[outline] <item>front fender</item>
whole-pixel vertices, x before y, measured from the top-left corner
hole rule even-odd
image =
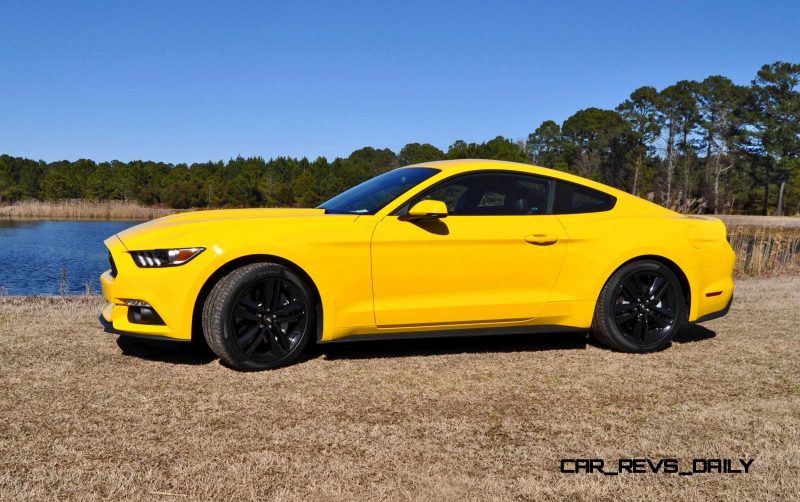
[[[187,296],[196,300],[210,280],[215,280],[218,271],[235,265],[237,261],[251,261],[254,257],[267,261],[272,257],[288,262],[304,272],[311,280],[318,293],[325,312],[322,329],[322,339],[326,340],[374,328],[375,322],[373,310],[369,237],[375,222],[363,217],[349,225],[344,225],[338,231],[312,232],[293,238],[279,239],[274,236],[247,243],[212,244],[208,246],[206,259],[202,261],[188,287]],[[196,301],[183,306],[183,318],[192,319]]]

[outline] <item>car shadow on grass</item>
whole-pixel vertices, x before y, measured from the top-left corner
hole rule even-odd
[[[148,340],[142,340],[127,336],[118,336],[116,343],[124,355],[152,361],[189,365],[203,365],[214,361],[216,357],[207,345],[198,343],[175,343],[166,341]]]
[[[691,324],[677,333],[672,342],[680,344],[699,342],[711,339],[716,337],[716,332],[698,324]]]
[[[553,333],[551,334],[507,335],[508,334],[436,338],[424,338],[400,340],[374,340],[329,344],[309,344],[304,352],[295,363],[300,363],[322,356],[329,360],[384,358],[467,353],[486,353],[527,352],[557,350],[577,350],[586,348],[588,341],[586,333]],[[116,342],[123,355],[151,361],[189,365],[204,365],[212,362],[217,358],[206,344],[196,342],[190,343],[173,343],[155,340],[145,340],[127,336],[118,336]]]
[[[309,357],[324,356],[327,360],[348,359],[362,359],[392,357],[410,357],[470,353],[499,353],[568,350],[584,350],[588,345],[607,349],[591,338],[587,331],[573,333],[548,333],[509,335],[485,335],[468,337],[420,338],[401,340],[374,340],[347,343],[317,344],[309,348]],[[673,343],[683,344],[704,341],[715,337],[716,333],[701,325],[691,325],[681,330],[673,339]]]
[[[545,333],[510,335],[506,334],[434,338],[419,338],[400,340],[369,340],[343,343],[321,344],[310,344],[303,355],[299,358],[298,363],[322,356],[329,360],[414,357],[470,353],[501,353],[570,350],[583,350],[590,346],[600,346],[585,332]],[[204,342],[187,344],[153,341],[121,336],[116,339],[123,355],[154,361],[174,364],[203,365],[213,362],[217,358]],[[701,325],[690,325],[679,332],[672,342],[680,344],[700,342],[714,338],[717,333]]]
[[[544,333],[511,335],[507,334],[472,336],[418,338],[408,339],[384,340],[373,339],[361,341],[325,344],[316,344],[308,350],[312,356],[324,355],[327,360],[346,359],[362,359],[392,357],[411,357],[469,353],[495,353],[528,352],[562,350],[584,350],[588,344],[587,334],[582,332],[576,333]]]

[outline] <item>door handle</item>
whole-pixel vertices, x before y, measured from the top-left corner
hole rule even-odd
[[[551,234],[534,234],[525,236],[525,242],[536,245],[551,245],[557,243],[559,239],[557,235]]]

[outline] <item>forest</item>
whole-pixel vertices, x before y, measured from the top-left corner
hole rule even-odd
[[[471,158],[495,159],[528,163],[566,171],[610,185],[686,213],[800,214],[800,64],[778,62],[762,66],[749,85],[740,85],[721,75],[710,76],[701,81],[682,80],[660,90],[650,86],[639,87],[614,109],[587,108],[578,111],[561,123],[546,119],[524,139],[497,137],[481,143],[453,142],[446,151],[427,143],[409,143],[396,152],[386,148],[363,147],[344,158],[329,159],[240,157],[228,160],[188,164],[173,164],[153,161],[97,162],[87,159],[47,162],[0,154],[0,205],[32,199],[54,201],[68,199],[136,201],[143,204],[173,208],[315,206],[343,190],[377,174],[401,166],[432,160]]]

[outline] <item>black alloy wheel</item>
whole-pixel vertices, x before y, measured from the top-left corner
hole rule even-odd
[[[253,284],[240,295],[230,320],[231,324],[230,328],[235,334],[237,345],[244,353],[255,358],[270,360],[276,360],[288,353],[298,344],[307,324],[306,312],[308,308],[298,287],[291,282],[276,277],[258,281]]]
[[[645,270],[633,273],[623,280],[617,290],[617,296],[614,306],[614,321],[621,332],[633,342],[640,344],[656,341],[669,334],[676,319],[677,296],[666,277],[658,271]]]
[[[645,259],[629,263],[617,270],[605,284],[598,299],[592,330],[596,339],[604,345],[625,352],[652,352],[667,347],[676,333],[680,330],[687,318],[687,307],[680,281],[672,270],[661,262]]]
[[[303,279],[286,267],[273,263],[256,263],[236,269],[221,279],[214,287],[206,300],[203,311],[203,331],[209,346],[226,364],[240,370],[258,370],[269,369],[289,364],[297,358],[316,329],[315,314],[316,304],[310,288]]]

